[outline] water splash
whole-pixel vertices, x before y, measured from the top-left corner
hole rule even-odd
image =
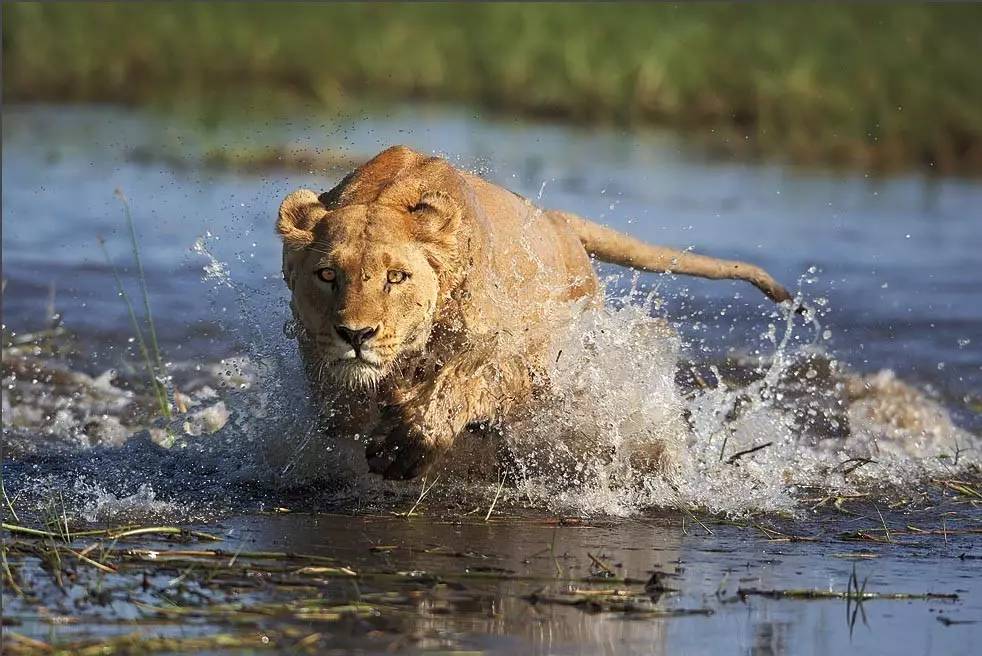
[[[631,515],[652,507],[697,507],[720,513],[795,512],[806,489],[819,494],[888,493],[936,476],[950,476],[979,465],[979,438],[955,426],[943,405],[886,371],[864,376],[848,372],[822,347],[825,331],[812,310],[800,316],[787,308],[775,310],[758,344],[746,345],[756,355],[723,359],[706,356],[705,344],[684,341],[667,319],[654,317],[659,311],[658,289],[639,295],[636,275],[628,293],[610,298],[607,308],[584,311],[555,338],[546,392],[528,415],[515,418],[502,432],[514,484],[503,495],[511,503],[573,513]],[[419,482],[391,483],[368,474],[360,442],[335,439],[323,432],[294,340],[282,330],[290,315],[285,300],[274,291],[253,289],[239,283],[202,238],[193,250],[205,259],[204,274],[211,298],[226,329],[247,355],[206,367],[209,392],[198,397],[221,401],[221,428],[205,430],[201,406],[170,423],[105,445],[72,444],[74,449],[98,446],[89,456],[60,463],[55,478],[34,478],[36,497],[43,498],[45,489],[71,489],[82,517],[106,520],[151,515],[206,515],[278,504],[283,495],[307,485],[303,502],[317,507],[392,506],[418,494]],[[497,491],[498,466],[490,465],[484,482],[447,472],[431,498],[461,504],[481,504]],[[78,380],[104,394],[114,391],[109,381]],[[24,467],[35,472],[51,467],[50,456]],[[120,391],[119,410],[128,405],[129,397]],[[99,409],[109,417],[114,406],[103,404]],[[4,411],[14,407],[4,396]],[[18,418],[32,415],[21,407]]]
[[[951,476],[979,465],[979,438],[955,426],[944,406],[886,371],[864,376],[847,372],[817,344],[823,328],[809,311],[801,316],[784,307],[762,338],[771,348],[742,368],[754,379],[750,383],[726,381],[714,365],[715,384],[704,382],[684,394],[678,383],[679,357],[688,354],[666,322],[651,318],[649,303],[585,313],[562,340],[560,357],[550,373],[553,398],[511,434],[522,472],[516,496],[557,510],[630,515],[649,507],[693,506],[720,513],[795,512],[804,489],[813,488],[820,494],[891,493],[936,476]]]

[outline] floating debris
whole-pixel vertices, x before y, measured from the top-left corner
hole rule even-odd
[[[816,589],[784,590],[771,589],[739,588],[736,593],[742,598],[754,596],[776,599],[797,599],[801,600],[818,599],[884,600],[958,600],[959,596],[955,593],[877,593],[871,592],[823,590]]]

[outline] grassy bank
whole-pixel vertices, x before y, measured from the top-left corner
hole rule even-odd
[[[982,6],[774,5],[729,6],[498,4],[353,5],[121,4],[6,4],[3,8],[4,99],[8,100],[144,101],[164,97],[200,97],[216,90],[273,87],[331,107],[348,95],[370,95],[386,99],[429,98],[469,103],[497,110],[578,120],[663,125],[694,131],[724,147],[785,154],[799,161],[845,162],[868,166],[925,166],[944,171],[982,170],[982,55]]]

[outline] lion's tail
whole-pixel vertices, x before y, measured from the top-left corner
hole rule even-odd
[[[668,272],[712,279],[733,279],[744,280],[754,285],[775,302],[779,303],[793,298],[788,291],[761,268],[744,262],[719,259],[664,247],[651,245],[629,236],[566,212],[550,211],[551,215],[558,221],[565,224],[576,234],[588,253],[605,262],[631,267],[653,272]]]

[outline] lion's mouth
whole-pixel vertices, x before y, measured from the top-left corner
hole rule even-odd
[[[343,366],[350,365],[362,365],[374,367],[381,367],[381,360],[374,352],[367,350],[355,350],[351,349],[343,354],[334,361],[335,364]]]
[[[375,387],[386,375],[385,368],[375,355],[374,359],[371,354],[361,353],[359,354],[348,354],[332,361],[328,369],[333,378],[340,383],[353,389]]]

